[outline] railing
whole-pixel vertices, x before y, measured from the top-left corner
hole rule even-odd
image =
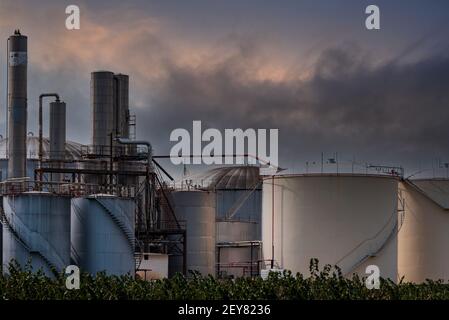
[[[131,186],[113,185],[104,186],[95,184],[77,183],[55,182],[33,181],[26,179],[12,179],[0,183],[0,196],[15,195],[26,192],[41,191],[64,196],[76,197],[85,196],[96,194],[108,194],[126,198],[131,198],[135,197],[135,187]]]
[[[229,273],[233,274],[233,271],[237,270],[241,272],[244,277],[252,277],[260,275],[260,262],[256,260],[252,262],[248,261],[241,262],[219,263],[216,264],[216,268],[218,271],[218,277],[227,277]]]
[[[6,211],[2,208],[1,212],[3,225],[10,230],[11,234],[19,241],[30,254],[36,254],[40,256],[48,266],[50,270],[54,269],[62,270],[65,264],[64,262],[47,240],[47,239],[37,232],[30,230],[26,224],[21,220],[14,210],[14,204],[11,204],[10,199],[6,203],[8,207]],[[10,212],[8,217],[7,212]],[[49,254],[48,257],[45,253]]]
[[[112,147],[109,145],[82,145],[81,148],[81,155],[84,157],[110,157],[112,151],[112,155],[116,157],[127,156],[135,156],[141,154],[146,154],[147,151],[145,147],[137,146],[132,146],[132,147],[125,145],[113,145]]]

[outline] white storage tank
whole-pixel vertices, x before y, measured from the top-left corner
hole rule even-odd
[[[245,165],[243,166],[229,166],[214,168],[203,173],[184,178],[181,186],[196,187],[214,192],[216,196],[216,219],[217,237],[216,241],[217,251],[217,271],[220,276],[231,276],[236,277],[258,273],[257,261],[260,257],[261,224],[262,200],[262,187],[259,167],[255,166]]]
[[[204,275],[215,275],[215,211],[216,207],[215,200],[215,193],[207,191],[175,191],[170,194],[172,199],[173,207],[175,213],[179,221],[185,221],[186,229],[187,252],[186,253],[186,270],[197,271]],[[181,258],[176,259],[178,264],[182,262]],[[170,269],[173,269],[173,265]]]
[[[70,197],[58,196],[45,192],[26,192],[16,196],[3,196],[3,203],[4,216],[2,220],[3,226],[3,261],[4,271],[7,271],[7,267],[11,259],[15,259],[23,267],[31,257],[31,265],[34,271],[41,269],[49,276],[53,276],[52,268],[55,268],[57,272],[63,271],[70,263]]]
[[[135,202],[131,199],[120,198],[112,195],[99,194],[87,197],[77,198],[73,198],[71,204],[71,224],[72,260],[83,270],[93,274],[103,271],[110,275],[117,275],[134,274],[135,270],[134,248],[135,242],[134,234],[135,226]]]
[[[397,214],[398,182],[396,178],[387,176],[367,175],[321,175],[283,175],[265,178],[263,185],[263,202],[262,225],[263,256],[267,268],[271,268],[271,260],[274,258],[274,266],[301,273],[306,276],[310,275],[309,267],[311,258],[317,258],[321,267],[326,264],[337,265],[341,268],[344,275],[349,276],[356,272],[365,277],[365,269],[367,265],[378,265],[382,277],[397,281]],[[274,257],[272,255],[274,246]]]
[[[401,228],[399,232],[398,243],[398,269],[399,277],[405,276],[404,280],[417,283],[425,282],[428,279],[436,280],[441,279],[447,281],[449,280],[449,252],[447,248],[449,244],[449,179],[424,179],[422,180],[405,181],[400,184],[400,192],[404,200],[404,220]]]
[[[260,223],[261,217],[262,192],[261,181],[259,173],[259,167],[253,166],[226,166],[212,169],[200,174],[188,177],[183,180],[183,186],[190,185],[216,192],[216,216],[220,219],[226,219],[231,213],[234,220],[254,221]]]

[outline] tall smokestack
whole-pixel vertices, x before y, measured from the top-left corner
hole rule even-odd
[[[26,142],[27,120],[27,37],[20,34],[20,30],[16,30],[13,35],[8,38],[8,151],[9,155],[8,168],[8,178],[17,178],[26,176]]]
[[[110,143],[110,134],[114,132],[114,75],[112,72],[104,71],[91,72],[91,98],[93,117],[92,145],[97,146],[108,146]]]

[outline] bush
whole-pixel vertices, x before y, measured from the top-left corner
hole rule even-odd
[[[366,288],[364,280],[355,275],[352,279],[344,278],[338,268],[326,265],[320,271],[317,260],[311,260],[311,274],[308,278],[300,274],[293,275],[289,270],[281,274],[271,273],[266,281],[261,278],[216,279],[210,276],[204,278],[197,273],[192,273],[188,278],[178,274],[170,279],[150,281],[135,279],[131,276],[108,276],[103,273],[98,273],[95,277],[85,273],[81,274],[79,290],[67,290],[65,286],[66,279],[64,274],[59,274],[53,279],[47,277],[41,272],[32,272],[29,264],[22,269],[16,263],[11,263],[9,267],[9,274],[0,276],[0,299],[15,300],[31,299],[36,300],[185,300],[264,300],[268,299],[293,300],[313,299],[318,300],[385,300],[408,299],[449,299],[449,285],[441,281],[428,281],[424,284],[400,283],[396,284],[389,280],[381,279],[380,290],[370,290]]]

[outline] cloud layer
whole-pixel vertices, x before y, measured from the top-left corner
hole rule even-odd
[[[174,36],[167,20],[130,10],[125,12],[104,11],[88,14],[83,18],[81,31],[71,32],[60,27],[65,16],[47,11],[36,14],[35,19],[28,19],[29,13],[20,10],[13,20],[1,15],[2,39],[19,24],[30,40],[30,129],[35,128],[37,95],[44,91],[59,91],[68,104],[68,125],[70,137],[88,144],[90,136],[89,80],[91,70],[105,69],[129,74],[131,78],[131,105],[137,116],[139,138],[151,140],[157,152],[167,154],[171,146],[168,137],[174,128],[191,128],[192,120],[202,120],[204,126],[220,128],[280,128],[280,162],[287,167],[299,168],[301,163],[310,160],[318,160],[321,152],[331,153],[337,151],[348,158],[355,156],[366,161],[417,166],[419,162],[436,157],[448,158],[447,138],[449,134],[449,57],[444,50],[433,50],[410,59],[408,51],[397,57],[379,57],[366,51],[357,41],[313,49],[313,58],[299,56],[293,60],[286,60],[279,49],[257,32],[230,34],[208,43]],[[407,48],[411,52],[417,48]]]

